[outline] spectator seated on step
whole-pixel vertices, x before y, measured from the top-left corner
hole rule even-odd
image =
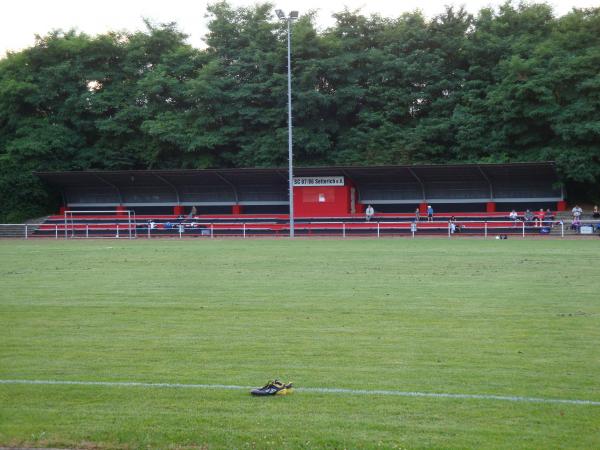
[[[365,211],[366,221],[369,222],[372,218],[374,214],[374,208],[369,204],[366,209]]]
[[[552,227],[554,226],[554,221],[555,217],[553,212],[548,208],[545,213],[544,225]]]
[[[524,221],[527,226],[529,226],[533,224],[534,220],[534,216],[533,212],[529,209],[528,208],[525,212],[524,217]]]
[[[576,231],[578,232],[581,227],[581,221],[579,218],[574,218],[570,227],[571,230]]]
[[[455,216],[451,216],[449,220],[449,225],[450,231],[452,234],[457,232],[461,232],[461,225],[459,225],[456,221],[456,220]]]
[[[536,226],[540,227],[544,224],[543,223],[545,217],[545,213],[542,207],[540,210],[535,213],[534,221],[535,225]]]
[[[518,216],[518,214],[514,208],[510,213],[509,215],[509,219],[512,221],[515,226],[519,219]]]

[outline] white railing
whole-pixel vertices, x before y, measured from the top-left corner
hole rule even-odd
[[[155,238],[166,237],[182,239],[186,237],[198,238],[275,236],[286,237],[289,233],[289,227],[286,223],[269,222],[173,223],[170,228],[165,228],[165,223],[156,223],[154,228],[147,223],[132,223],[115,222],[94,224],[72,221],[67,223],[41,224],[0,224],[0,238],[51,238],[56,239],[79,238]],[[507,235],[524,237],[540,234],[541,230],[550,226],[529,225],[523,222],[513,222],[509,220],[494,221],[459,221],[452,223],[443,221],[427,222],[399,221],[393,222],[387,221],[355,222],[333,221],[300,222],[295,224],[297,237],[325,236],[346,238],[355,237],[409,236],[413,238],[420,236],[445,235],[449,238],[461,236],[482,236],[487,239],[491,235]],[[598,234],[600,230],[600,220],[585,220],[576,234]],[[570,227],[571,223],[554,222],[548,234],[564,237]]]

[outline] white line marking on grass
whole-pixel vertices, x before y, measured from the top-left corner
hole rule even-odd
[[[573,399],[560,399],[533,397],[478,394],[427,393],[423,392],[411,392],[392,390],[370,390],[335,388],[305,388],[293,388],[298,392],[329,394],[370,395],[413,397],[486,400],[505,401],[531,403],[567,404],[600,406],[600,401]],[[70,385],[93,386],[126,387],[168,388],[246,390],[253,388],[248,386],[213,384],[189,384],[167,383],[126,382],[80,381],[40,380],[0,380],[0,384],[45,385]]]
[[[359,395],[377,395],[392,396],[415,397],[443,398],[458,399],[472,399],[491,400],[534,403],[547,403],[578,404],[585,405],[600,406],[600,401],[583,400],[573,399],[559,399],[516,396],[488,395],[489,394],[463,394],[441,393],[411,392],[388,390],[361,390],[337,388],[300,388],[295,390],[310,392],[325,393],[337,393]]]
[[[128,382],[115,382],[93,381],[77,381],[45,380],[0,380],[0,384],[18,384],[41,385],[72,385],[95,386],[120,387],[139,387],[162,388],[185,388],[208,389],[225,389],[232,390],[253,389],[248,386],[225,385],[215,384],[189,384],[167,383]]]

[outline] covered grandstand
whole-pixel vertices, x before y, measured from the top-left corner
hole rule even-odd
[[[452,222],[460,234],[510,233],[523,235],[540,232],[541,223],[523,220],[518,224],[508,219],[508,211],[516,209],[523,218],[525,209],[562,211],[566,205],[554,163],[521,163],[517,164],[483,164],[347,167],[304,167],[295,169],[294,186],[294,214],[296,218],[295,232],[300,235],[362,236],[433,234],[448,234]],[[37,176],[62,193],[63,203],[60,213],[49,217],[35,232],[36,236],[56,237],[158,237],[165,236],[192,237],[286,235],[290,234],[287,169],[242,169],[150,170],[39,172]],[[429,204],[435,209],[434,221],[416,221],[416,209],[424,217]],[[365,221],[365,207],[370,204],[376,211],[372,221]]]
[[[554,163],[541,163],[342,167],[304,167],[295,169],[294,192],[295,216],[300,217],[351,217],[362,214],[367,203],[373,205],[377,212],[387,214],[411,214],[419,207],[423,214],[428,203],[438,212],[455,213],[492,213],[500,211],[546,208],[561,210],[565,208],[563,192]],[[287,168],[265,169],[134,170],[100,171],[38,172],[40,178],[61,192],[64,210],[130,210],[139,215],[173,214],[188,215],[194,206],[198,215],[225,215],[236,216],[286,214],[288,210],[288,191]]]

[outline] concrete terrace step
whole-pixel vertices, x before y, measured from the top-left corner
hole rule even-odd
[[[286,215],[228,215],[183,217],[158,215],[156,216],[139,216],[131,221],[138,225],[145,224],[151,221],[158,223],[177,223],[181,222],[188,223],[244,223],[264,223],[287,224],[289,220]],[[76,216],[66,222],[64,216],[57,215],[48,217],[44,224],[61,225],[68,223],[88,224],[101,223],[125,224],[129,222],[128,218],[118,215]],[[500,213],[481,214],[467,213],[458,213],[454,214],[441,214],[434,216],[433,223],[447,223],[452,217],[459,222],[509,221],[508,214]],[[317,217],[295,217],[295,223],[303,223],[343,222],[350,223],[366,223],[365,215],[349,215],[347,216]],[[371,219],[371,223],[384,222],[414,222],[414,214],[377,214]],[[422,217],[418,224],[427,223],[427,218]]]

